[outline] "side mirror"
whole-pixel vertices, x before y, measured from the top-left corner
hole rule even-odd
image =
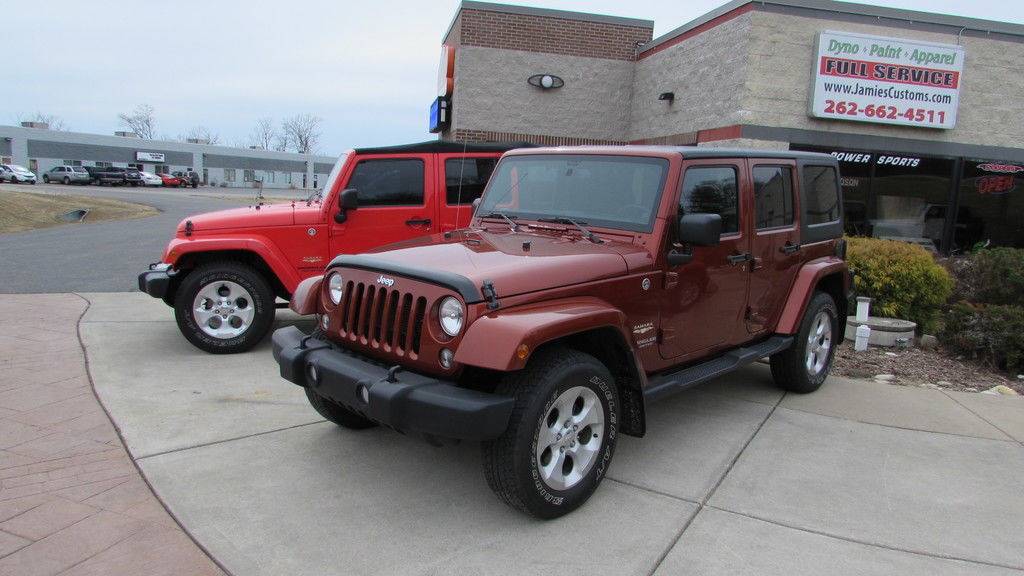
[[[687,214],[679,217],[678,228],[678,242],[684,245],[683,251],[672,249],[667,256],[667,261],[670,266],[677,266],[687,264],[693,260],[692,246],[716,246],[720,243],[721,225],[721,216],[717,214]]]
[[[355,188],[344,189],[340,194],[339,203],[339,211],[335,214],[334,218],[337,223],[344,223],[347,219],[347,211],[358,209],[358,194]]]
[[[481,198],[478,197],[472,201],[472,214],[475,215],[479,207],[481,202]]]
[[[720,214],[699,213],[701,214],[687,214],[679,217],[679,243],[697,246],[717,246],[720,241],[722,223]]]

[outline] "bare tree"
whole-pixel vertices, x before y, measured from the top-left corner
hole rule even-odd
[[[132,113],[122,113],[118,116],[122,125],[133,132],[141,138],[148,139],[154,139],[155,127],[154,108],[147,104],[142,104],[137,106]]]
[[[250,137],[251,146],[255,146],[261,149],[268,150],[272,149],[279,137],[276,129],[274,126],[272,118],[268,117],[264,117],[259,119]]]
[[[178,140],[184,141],[195,140],[215,145],[220,143],[220,138],[219,134],[214,133],[204,126],[198,125],[193,127],[183,135],[179,135]]]
[[[280,133],[278,133],[274,141],[272,148],[273,150],[283,152],[287,150],[289,146],[289,140],[287,135]]]
[[[312,114],[298,114],[293,117],[286,119],[282,122],[282,131],[296,152],[309,154],[316,151],[321,134],[319,128],[323,119]]]
[[[22,116],[18,116],[18,122],[30,122],[43,123],[47,124],[50,130],[59,131],[64,131],[69,130],[62,118],[56,115],[47,114],[37,111],[34,115]]]

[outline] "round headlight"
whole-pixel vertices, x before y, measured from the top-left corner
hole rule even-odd
[[[331,300],[337,306],[341,301],[343,297],[343,280],[339,273],[332,273],[328,280],[328,287]]]
[[[465,311],[460,301],[456,297],[448,296],[441,301],[439,312],[439,318],[441,327],[447,335],[453,337],[459,334],[463,326]]]

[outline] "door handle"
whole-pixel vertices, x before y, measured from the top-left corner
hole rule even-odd
[[[781,253],[788,254],[793,254],[801,249],[801,245],[792,243],[787,241],[786,244],[779,249]]]
[[[405,220],[405,224],[409,226],[428,226],[431,224],[432,220],[428,218],[424,219],[417,219],[413,219]]]
[[[752,259],[751,254],[749,253],[741,253],[727,256],[728,261],[733,265],[740,264],[744,263]]]

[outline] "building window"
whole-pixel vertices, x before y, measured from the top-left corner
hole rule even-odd
[[[224,181],[231,183],[235,182],[236,178],[235,169],[226,168],[224,171]]]
[[[754,186],[755,210],[755,229],[764,229],[788,226],[793,224],[794,218],[792,175],[790,167],[786,166],[755,166],[752,171]]]
[[[82,166],[82,161],[80,160],[63,160],[63,165],[66,166]]]
[[[361,206],[423,205],[424,197],[424,162],[418,159],[362,160],[356,167],[348,183],[348,187],[357,189]]]
[[[680,215],[702,213],[720,214],[722,218],[722,227],[720,231],[724,234],[739,232],[737,177],[735,167],[693,167],[686,170],[684,178],[679,210]]]
[[[93,164],[97,167],[111,167],[114,165],[110,162],[97,161]]]
[[[493,158],[477,158],[473,159],[448,159],[445,163],[446,197],[446,203],[450,206],[470,204],[475,200],[480,197],[494,169],[497,160]]]
[[[244,169],[243,174],[243,178],[244,182],[255,182],[255,171],[250,169]]]
[[[971,159],[964,161],[959,193],[959,204],[954,225],[952,250],[968,251],[977,245],[1024,247],[1024,168],[1021,164],[1001,161]]]
[[[38,173],[38,160],[36,159],[29,159],[29,171],[33,172],[34,173]]]
[[[267,183],[275,183],[275,171],[263,171],[263,181]]]
[[[3,156],[5,157],[0,157],[0,164],[10,164],[12,163],[12,159],[11,157]]]

